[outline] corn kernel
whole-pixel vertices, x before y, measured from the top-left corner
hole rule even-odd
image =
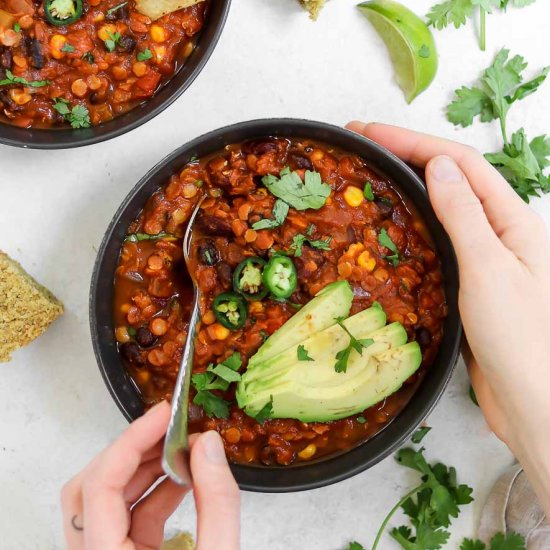
[[[65,36],[58,34],[54,34],[50,40],[50,44],[51,54],[55,59],[61,59],[65,54],[61,51],[67,40]]]
[[[215,316],[214,312],[212,310],[208,310],[202,317],[202,322],[207,325],[210,325],[214,323],[216,319]]]
[[[97,34],[100,39],[105,42],[105,41],[110,39],[110,35],[114,35],[117,31],[117,27],[113,24],[105,24],[107,25],[104,25],[98,30]]]
[[[368,270],[366,271],[372,272],[376,266],[376,260],[372,257],[368,251],[363,251],[359,256],[357,260],[357,264],[362,267]]]
[[[183,57],[187,58],[188,57],[190,56],[194,49],[194,45],[192,42],[188,42],[183,51]]]
[[[211,338],[215,340],[223,340],[227,339],[230,333],[230,330],[219,323],[214,323],[216,324],[210,325],[207,329],[208,333]]]
[[[166,39],[166,34],[164,28],[158,25],[152,25],[149,32],[151,37],[154,42],[160,43],[164,42]]]
[[[322,160],[324,157],[324,152],[320,149],[315,149],[312,153],[310,157],[310,159],[312,162],[316,162]]]
[[[130,336],[128,332],[128,330],[126,326],[118,326],[115,331],[115,335],[117,342],[122,343],[126,343],[130,341]]]
[[[147,66],[144,62],[138,61],[133,64],[132,69],[133,73],[138,77],[144,76],[146,74],[147,70]]]
[[[301,459],[305,460],[309,459],[316,453],[317,447],[315,444],[308,444],[303,450],[298,453],[298,455]]]
[[[102,13],[98,13],[93,16],[93,21],[94,23],[98,23],[104,21],[105,17],[106,16]]]
[[[249,308],[249,312],[254,314],[261,313],[264,311],[265,307],[263,303],[259,301],[255,301],[250,303]]]
[[[345,190],[343,195],[345,200],[347,204],[353,207],[356,207],[363,203],[364,198],[363,193],[359,188],[349,185]]]

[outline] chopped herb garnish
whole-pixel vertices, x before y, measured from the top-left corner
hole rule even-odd
[[[366,418],[362,416],[358,416],[356,419],[357,422],[361,424],[363,424],[367,423],[367,419]]]
[[[54,101],[53,108],[64,117],[66,121],[70,123],[72,127],[76,129],[81,128],[88,128],[91,124],[88,110],[86,106],[82,105],[76,105],[71,107],[69,102],[62,98],[55,98]]]
[[[374,340],[370,338],[364,339],[356,339],[343,323],[344,319],[338,317],[335,321],[348,335],[350,339],[348,346],[340,351],[336,354],[336,362],[334,368],[337,373],[345,373],[347,370],[349,358],[353,349],[360,355],[362,355],[363,348],[367,348],[374,343]]]
[[[128,4],[128,2],[126,1],[122,3],[118,5],[117,5],[110,9],[106,12],[106,15],[109,16],[113,14],[121,8]]]
[[[284,201],[289,205],[297,210],[315,209],[319,209],[325,205],[326,200],[330,194],[331,190],[330,186],[322,181],[320,174],[318,172],[306,171],[303,182],[298,172],[292,172],[288,166],[280,172],[280,178],[270,174],[262,178],[262,182],[273,195]]]
[[[287,217],[289,209],[289,205],[282,200],[277,200],[274,205],[272,213],[274,219],[264,219],[260,220],[252,225],[252,229],[256,230],[267,229],[273,229],[282,225]]]
[[[46,80],[40,81],[29,81],[22,77],[15,76],[10,70],[6,70],[6,78],[0,81],[0,86],[19,84],[25,86],[37,88],[46,86],[50,84],[50,81]]]
[[[17,33],[19,33],[21,31],[21,27],[19,23],[15,23],[13,27],[13,30]]]
[[[229,415],[229,402],[220,397],[217,396],[209,391],[198,391],[193,399],[193,403],[202,407],[205,413],[208,417],[227,418]]]
[[[372,186],[370,182],[366,182],[365,184],[363,193],[365,198],[370,201],[374,201],[375,197],[373,193]]]
[[[316,230],[316,226],[314,224],[310,223],[307,227],[306,230],[306,234],[308,237],[312,236],[315,230]]]
[[[313,358],[309,356],[308,351],[303,345],[299,345],[297,348],[297,359],[300,361],[314,361],[314,359]]]
[[[137,53],[137,60],[141,62],[144,61],[151,59],[153,55],[150,49],[146,47],[146,49]]]
[[[378,239],[379,244],[384,247],[389,249],[394,254],[385,256],[385,258],[395,266],[399,264],[399,252],[395,244],[387,232],[383,227],[379,234]]]
[[[302,249],[303,245],[307,243],[313,248],[321,250],[331,251],[330,244],[333,238],[329,237],[324,240],[312,240],[307,236],[302,234],[298,234],[293,237],[292,245],[291,243],[290,247],[292,251],[293,249],[295,257],[302,257]]]
[[[89,50],[82,55],[81,59],[86,61],[90,64],[92,64],[95,62],[95,58],[91,52]]]
[[[269,334],[265,331],[261,329],[259,333],[264,343],[269,337]]]
[[[413,435],[411,439],[414,444],[419,444],[424,438],[431,430],[431,427],[425,426],[424,427],[420,427]]]
[[[258,423],[263,424],[267,419],[272,418],[273,412],[273,397],[271,396],[269,401],[254,417]]]
[[[127,331],[130,336],[133,337],[137,334],[137,332],[135,328],[130,326],[130,327],[127,328]]]
[[[149,240],[166,239],[177,239],[174,235],[163,232],[153,235],[142,233],[138,233],[130,234],[126,236],[125,241],[133,242],[137,242]]]
[[[73,46],[67,42],[63,45],[63,46],[61,50],[63,52],[69,53],[73,53],[75,50],[74,46]]]
[[[195,185],[197,188],[201,188],[204,184],[204,181],[199,179],[195,181]]]
[[[109,52],[113,52],[115,49],[121,38],[121,34],[118,32],[112,33],[108,31],[107,32],[108,37],[104,42],[106,47]]]

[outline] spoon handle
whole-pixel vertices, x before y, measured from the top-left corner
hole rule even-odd
[[[172,413],[164,444],[162,460],[162,466],[167,475],[179,485],[192,487],[192,478],[189,465],[188,415],[189,392],[191,377],[196,329],[199,319],[199,292],[196,290],[189,325],[189,330],[182,356],[180,367],[172,400]]]

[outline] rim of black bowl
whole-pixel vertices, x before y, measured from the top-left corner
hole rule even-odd
[[[288,467],[271,467],[255,465],[232,465],[232,470],[241,489],[262,492],[288,492],[308,490],[332,484],[353,476],[371,467],[386,457],[403,444],[437,404],[450,379],[459,355],[462,332],[458,309],[458,268],[455,255],[449,239],[431,208],[424,183],[410,167],[375,142],[337,126],[301,119],[263,119],[235,124],[206,134],[193,140],[174,151],[148,172],[136,185],[121,204],[106,232],[98,253],[92,277],[90,300],[90,323],[93,347],[101,373],[109,391],[121,411],[129,421],[143,415],[144,407],[137,390],[122,364],[116,346],[112,311],[114,273],[128,225],[138,214],[153,191],[166,184],[170,176],[193,157],[200,157],[222,149],[225,145],[250,139],[273,136],[300,137],[318,140],[358,154],[378,172],[390,178],[396,187],[411,200],[426,223],[441,260],[448,306],[443,338],[435,361],[406,406],[384,429],[371,439],[336,456]]]
[[[98,143],[115,138],[133,130],[154,118],[179,98],[191,85],[207,63],[217,44],[223,30],[230,8],[231,0],[212,0],[208,8],[205,25],[200,33],[192,53],[169,81],[164,84],[153,97],[141,103],[131,110],[105,123],[85,129],[47,129],[19,128],[0,121],[0,144],[24,148],[50,150],[75,148]]]

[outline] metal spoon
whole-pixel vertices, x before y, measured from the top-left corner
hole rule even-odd
[[[183,486],[192,486],[192,478],[189,465],[188,416],[188,406],[196,330],[199,319],[200,290],[197,284],[190,266],[192,228],[204,198],[196,206],[189,220],[183,242],[183,254],[187,269],[193,284],[194,296],[192,311],[190,316],[188,334],[184,348],[177,379],[172,399],[172,408],[171,417],[164,443],[162,462],[162,466],[167,475],[175,482]]]

